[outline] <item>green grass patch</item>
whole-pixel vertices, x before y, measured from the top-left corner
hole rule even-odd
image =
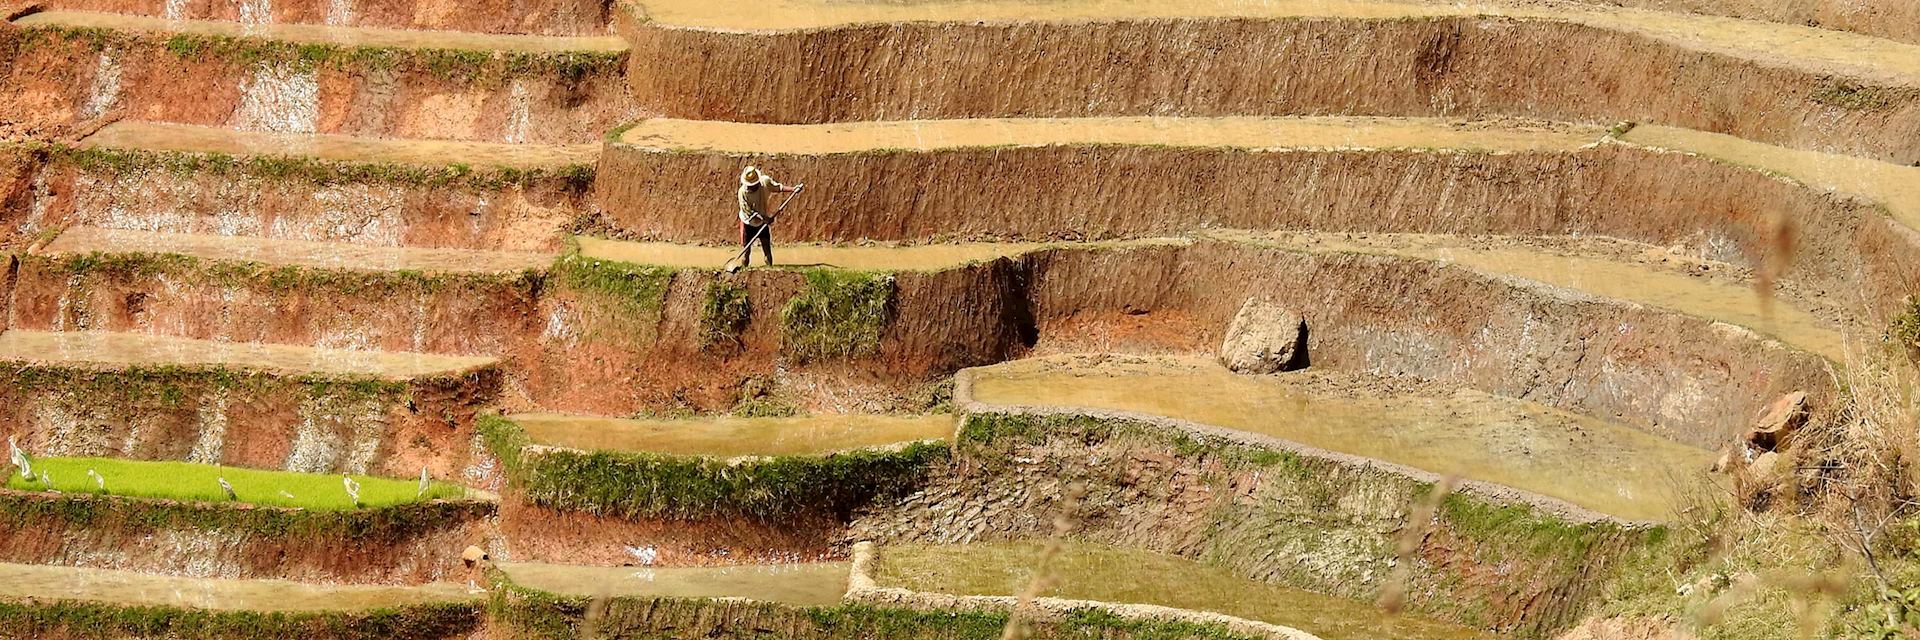
[[[751,302],[746,288],[725,278],[717,278],[709,284],[704,297],[699,322],[701,346],[707,348],[722,345],[739,345],[740,338],[751,318]]]
[[[810,269],[805,272],[807,286],[783,309],[783,352],[800,362],[854,358],[879,354],[883,333],[891,319],[895,286],[893,277],[889,274],[827,269]]]
[[[1816,88],[1809,97],[1813,102],[1824,105],[1854,111],[1876,111],[1888,109],[1915,97],[1916,91],[1876,86],[1864,85],[1848,80],[1828,80]]]
[[[67,493],[103,493],[107,495],[206,502],[229,502],[218,480],[223,477],[233,486],[239,502],[267,506],[292,507],[322,511],[385,507],[434,499],[463,497],[463,488],[442,482],[429,482],[424,494],[419,491],[419,482],[357,475],[351,478],[359,484],[360,503],[356,505],[347,494],[342,475],[283,472],[178,462],[139,461],[107,458],[43,458],[30,461],[35,478],[24,478],[15,470],[10,470],[5,487],[23,491],[55,490]],[[91,469],[104,479],[105,491],[88,473]]]
[[[437,187],[492,191],[512,186],[531,187],[548,184],[583,193],[592,185],[596,168],[590,164],[527,168],[507,166],[473,167],[465,164],[425,165],[396,163],[335,161],[308,156],[265,155],[236,155],[214,152],[192,152],[88,147],[38,142],[20,144],[52,164],[70,166],[89,172],[116,175],[132,175],[156,170],[178,176],[201,175],[232,178],[245,177],[267,180],[298,180],[318,185],[378,183],[417,187]]]
[[[476,420],[482,438],[506,470],[512,482],[531,502],[545,507],[627,518],[694,519],[741,516],[772,520],[799,514],[829,514],[844,518],[856,508],[878,498],[903,495],[923,485],[930,466],[945,460],[950,452],[945,444],[916,442],[895,450],[863,450],[817,455],[772,456],[733,462],[716,458],[631,452],[552,450],[530,455],[525,449],[530,442],[522,428],[503,417],[488,415]]]
[[[491,273],[432,273],[415,270],[356,270],[268,264],[241,260],[216,260],[171,253],[125,253],[92,252],[55,256],[30,255],[21,257],[25,268],[40,268],[68,278],[93,278],[120,279],[171,276],[184,281],[209,283],[230,287],[244,287],[258,291],[281,292],[322,289],[345,294],[389,293],[403,291],[427,293],[509,288],[530,299],[544,276],[538,271]]]
[[[603,338],[652,340],[662,314],[668,288],[677,270],[669,267],[644,265],[586,257],[575,250],[567,251],[556,262],[550,273],[560,285],[605,306],[595,316],[594,321],[606,325],[592,332]]]
[[[126,638],[166,638],[178,640],[257,640],[265,638],[298,638],[304,640],[442,640],[470,635],[481,627],[481,606],[473,603],[436,603],[351,612],[281,612],[221,611],[154,606],[132,606],[76,601],[0,601],[0,638],[80,638],[106,640]]]

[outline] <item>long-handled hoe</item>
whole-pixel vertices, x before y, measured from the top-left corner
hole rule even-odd
[[[800,185],[790,194],[784,200],[768,218],[767,223],[750,238],[745,242],[741,253],[725,263],[727,273],[734,273],[741,269],[744,265],[755,241],[759,240],[761,235],[767,232],[784,210],[804,189],[804,185]]]

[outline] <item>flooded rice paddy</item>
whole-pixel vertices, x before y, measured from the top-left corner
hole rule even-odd
[[[553,413],[517,413],[511,417],[535,443],[594,452],[600,450],[722,457],[745,455],[797,455],[826,454],[922,440],[948,440],[954,431],[953,415],[802,415],[798,417],[694,417],[690,419],[622,419]]]
[[[237,22],[202,20],[177,20],[128,14],[81,11],[43,11],[17,19],[14,23],[22,27],[45,26],[90,28],[232,37],[258,37],[300,43],[374,47],[518,52],[522,53],[619,52],[627,49],[626,41],[616,36],[545,36],[363,27],[350,27],[297,23],[251,24]]]
[[[839,603],[847,590],[850,565],[844,562],[706,567],[599,567],[508,562],[498,565],[513,582],[521,586],[564,595],[651,598],[739,598],[804,606],[829,605]]]
[[[331,161],[446,166],[456,163],[477,168],[493,167],[540,168],[592,163],[597,160],[600,144],[542,145],[443,140],[367,138],[329,134],[297,133],[274,133],[166,123],[123,121],[106,126],[83,140],[84,147],[199,153],[217,153],[246,156],[306,156]]]
[[[1475,244],[1471,238],[1412,234],[1387,234],[1229,233],[1221,235],[1313,249],[1388,254],[1443,261],[1485,272],[1509,275],[1601,296],[1633,302],[1745,327],[1800,349],[1840,362],[1847,358],[1846,338],[1840,327],[1775,297],[1762,299],[1751,286],[1661,268],[1632,261],[1519,244],[1493,245]]]
[[[0,333],[0,361],[65,366],[223,366],[290,375],[359,375],[395,379],[464,372],[496,363],[494,358],[456,356],[402,352],[356,351],[314,348],[282,344],[237,343],[124,333],[90,332],[50,332],[10,330]]]
[[[53,255],[82,255],[94,253],[138,253],[184,255],[213,260],[256,262],[269,265],[369,271],[414,271],[438,273],[505,273],[546,268],[555,256],[539,253],[443,248],[387,247],[242,236],[171,233],[80,227],[64,230],[42,252]]]
[[[1494,637],[1474,630],[1412,616],[1388,614],[1367,603],[1248,580],[1221,569],[1176,556],[1088,543],[1066,542],[1048,567],[1051,584],[1043,596],[1131,604],[1150,604],[1218,613],[1296,628],[1329,640],[1462,640]],[[1026,591],[1040,562],[1045,541],[958,545],[913,545],[881,547],[875,578],[881,586],[960,595],[1015,595]]]
[[[1621,136],[1626,142],[1694,153],[1785,176],[1812,186],[1862,196],[1887,206],[1894,218],[1911,227],[1920,229],[1920,167],[1912,167],[1851,156],[1796,149],[1750,141],[1731,136],[1672,127],[1642,125]]]
[[[530,413],[511,415],[510,419],[522,426],[535,444],[590,450],[630,451],[720,457],[806,455],[892,445],[913,441],[949,439],[956,425],[952,415],[827,415],[769,418],[713,417],[682,419],[626,419]]]
[[[1603,127],[1509,119],[1483,121],[1433,118],[1328,117],[1123,117],[918,120],[800,125],[782,125],[666,119],[647,119],[623,134],[622,142],[650,148],[748,153],[826,154],[888,149],[930,150],[954,148],[1107,144],[1256,149],[1411,149],[1504,152],[1573,150],[1596,142],[1606,133]]]
[[[283,611],[351,611],[430,603],[477,600],[461,585],[438,583],[419,586],[319,585],[276,580],[236,580],[174,577],[113,570],[55,566],[0,564],[0,600],[72,600],[100,602],[124,606],[162,606],[222,610]]]
[[[1358,374],[1304,371],[1275,376],[1238,376],[1204,357],[1102,358],[1063,356],[1025,360],[974,369],[974,399],[991,404],[1088,407],[1159,415],[1270,436],[1315,447],[1513,487],[1554,497],[1592,510],[1631,520],[1664,520],[1672,516],[1677,502],[1713,459],[1713,453],[1620,425],[1534,403],[1469,390],[1437,387],[1399,388],[1400,384]]]

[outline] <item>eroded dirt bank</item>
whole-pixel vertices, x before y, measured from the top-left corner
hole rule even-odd
[[[493,504],[470,502],[436,502],[360,512],[330,513],[256,507],[0,491],[0,562],[77,566],[205,578],[280,579],[298,581],[403,584],[465,580],[459,550],[483,540]]]
[[[208,0],[42,0],[47,9],[113,12],[178,19],[205,19],[243,22],[308,23],[346,26],[566,35],[605,33],[611,0],[492,0],[477,2],[466,0],[352,0],[345,2],[314,0],[275,0],[254,5]],[[266,16],[254,13],[264,8]]]
[[[75,224],[118,229],[249,236],[373,245],[552,251],[560,245],[557,231],[587,208],[590,173],[530,172],[515,174],[491,170],[450,170],[378,164],[266,159],[253,160],[182,153],[157,153],[18,145],[0,148],[0,196],[9,206],[0,210],[0,229],[13,244],[25,245],[49,229]]]
[[[0,104],[21,118],[11,126],[30,132],[50,130],[103,116],[262,131],[333,133],[377,137],[479,140],[522,143],[590,142],[635,115],[622,82],[619,54],[520,54],[493,56],[448,50],[375,49],[332,45],[299,45],[262,40],[36,27],[0,29],[0,57],[6,73]]]
[[[786,123],[937,118],[1129,115],[1508,115],[1581,122],[1646,121],[1729,134],[1789,146],[1835,150],[1901,163],[1920,162],[1920,93],[1903,80],[1863,77],[1854,81],[1783,58],[1777,65],[1692,49],[1636,34],[1562,22],[1505,18],[1444,17],[1385,20],[1285,19],[1210,19],[1051,24],[904,23],[772,33],[743,33],[673,28],[652,23],[625,26],[633,46],[628,77],[644,111],[681,118]]]
[[[780,231],[790,240],[921,240],[929,238],[1100,239],[1186,233],[1197,227],[1521,235],[1601,235],[1684,249],[1689,254],[1752,268],[1790,255],[1784,278],[1831,291],[1858,291],[1844,302],[1860,311],[1890,312],[1920,280],[1920,235],[1887,216],[1875,204],[1802,186],[1700,156],[1613,144],[1576,152],[1479,153],[1402,150],[1355,151],[1086,146],[770,155],[652,150],[612,143],[602,157],[596,197],[613,227],[634,235],[684,241],[721,241],[736,231],[728,199],[711,197],[717,185],[730,184],[742,163],[754,163],[834,198],[796,198]]]
[[[396,382],[360,378],[284,377],[219,367],[147,366],[119,368],[45,365],[13,362],[0,365],[5,384],[0,391],[0,434],[17,437],[22,447],[42,455],[119,457],[135,459],[174,460],[309,472],[348,472],[413,478],[425,467],[436,477],[454,477],[470,461],[474,411],[491,401],[501,384],[498,369]]]

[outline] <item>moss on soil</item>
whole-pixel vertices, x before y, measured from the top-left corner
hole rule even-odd
[[[266,537],[288,545],[345,541],[368,547],[388,547],[491,516],[496,507],[490,503],[474,501],[415,502],[387,507],[339,511],[318,511],[257,507],[234,503],[191,503],[163,500],[104,497],[88,494],[60,494],[0,492],[0,531],[33,531],[75,529],[111,530],[133,541],[160,532],[176,530],[206,532],[223,531],[244,533],[257,542]]]
[[[136,252],[91,252],[55,256],[31,255],[21,257],[24,268],[38,267],[69,278],[120,280],[166,275],[181,281],[276,292],[322,289],[351,295],[405,291],[425,292],[466,291],[507,287],[528,298],[539,288],[543,275],[535,270],[495,273],[449,273],[412,270],[360,270],[269,264],[240,260],[216,260],[181,254]]]
[[[481,436],[506,470],[513,487],[533,503],[544,507],[626,518],[698,519],[722,517],[748,517],[771,521],[800,514],[825,514],[843,518],[870,501],[907,494],[922,484],[930,467],[947,459],[948,447],[937,443],[912,443],[897,449],[753,458],[733,461],[703,457],[645,453],[548,449],[528,453],[529,440],[521,427],[500,416],[486,415],[477,420]]]
[[[436,603],[363,611],[339,612],[285,612],[217,611],[159,606],[122,606],[105,603],[57,600],[53,601],[0,601],[0,638],[64,638],[109,640],[133,637],[190,640],[255,640],[263,638],[297,638],[315,640],[440,640],[469,636],[482,626],[480,603]]]
[[[92,147],[36,142],[14,144],[53,166],[67,165],[84,171],[114,175],[131,175],[160,170],[177,176],[198,175],[227,178],[253,178],[267,180],[298,180],[319,185],[374,183],[416,187],[440,187],[490,191],[512,186],[528,187],[551,184],[573,191],[585,192],[593,182],[596,167],[590,164],[529,168],[502,166],[473,167],[465,164],[425,165],[396,163],[335,161],[306,156],[272,155],[236,155],[213,152],[190,152]]]
[[[162,34],[89,27],[34,25],[21,30],[19,43],[25,47],[75,45],[90,51],[160,49],[179,60],[251,66],[265,63],[304,69],[325,68],[363,73],[374,70],[424,73],[443,80],[493,82],[513,77],[534,75],[553,76],[574,82],[589,77],[617,77],[623,70],[625,52],[581,51],[539,52],[372,46],[324,43],[304,43],[255,37],[184,33]]]
[[[809,269],[805,271],[806,286],[782,311],[784,353],[799,362],[859,358],[878,354],[884,332],[892,318],[895,287],[893,276],[887,274],[828,269]]]
[[[738,346],[742,334],[751,318],[751,302],[746,288],[725,278],[717,278],[709,284],[704,296],[699,322],[701,347],[708,348],[724,345]]]

